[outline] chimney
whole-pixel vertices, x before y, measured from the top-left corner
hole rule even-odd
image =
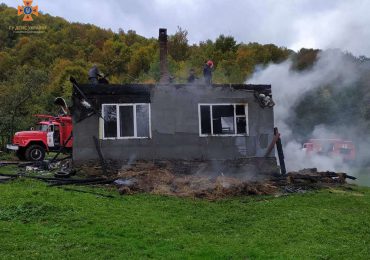
[[[160,28],[159,31],[159,38],[160,58],[160,83],[165,84],[169,83],[169,75],[167,61],[167,49],[168,51],[167,42],[168,39],[167,34],[167,29],[163,28]]]

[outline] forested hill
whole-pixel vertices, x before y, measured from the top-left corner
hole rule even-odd
[[[71,23],[62,18],[41,14],[32,21],[33,26],[39,25],[46,26],[46,31],[42,33],[14,33],[9,27],[20,25],[30,25],[17,16],[17,9],[0,4],[0,135],[9,135],[17,130],[26,129],[31,125],[33,114],[42,113],[51,113],[55,111],[53,100],[55,96],[69,97],[71,92],[71,86],[68,79],[71,74],[80,82],[87,81],[87,70],[96,63],[102,72],[109,73],[109,79],[111,83],[153,83],[159,81],[159,50],[156,38],[146,38],[139,35],[133,30],[121,30],[117,33],[88,24]],[[215,68],[213,82],[218,83],[243,83],[256,69],[271,63],[280,63],[291,57],[293,62],[292,69],[297,70],[309,70],[315,61],[319,50],[302,49],[297,53],[284,47],[280,47],[273,44],[245,43],[239,43],[231,36],[221,35],[217,38],[190,45],[187,39],[187,30],[179,27],[176,32],[169,32],[169,70],[175,81],[180,83],[185,81],[191,68],[195,69],[197,76],[201,78],[201,72],[204,61],[210,59],[214,60]]]
[[[47,25],[47,31],[42,34],[14,34],[9,31],[9,26],[30,24],[21,21],[21,17],[17,17],[15,9],[2,5],[0,9],[1,15],[0,21],[1,35],[0,49],[2,53],[2,59],[7,62],[7,67],[1,67],[1,79],[8,79],[9,65],[15,68],[21,65],[28,65],[40,69],[46,69],[51,72],[50,83],[56,83],[55,70],[59,76],[63,74],[65,70],[76,71],[82,75],[94,63],[98,64],[102,71],[108,72],[113,76],[111,81],[115,83],[130,82],[157,82],[159,77],[159,57],[157,39],[153,38],[149,39],[136,34],[134,30],[125,31],[121,30],[117,33],[88,24],[70,23],[62,18],[43,15],[35,18],[31,25]],[[187,33],[185,29],[178,28],[178,32],[169,32],[169,64],[171,73],[178,82],[185,81],[190,68],[194,68],[200,77],[204,60],[213,59],[216,68],[214,81],[220,83],[227,82],[240,83],[245,81],[246,77],[253,72],[255,65],[285,60],[293,52],[283,47],[278,47],[272,44],[264,45],[256,43],[237,43],[232,36],[220,35],[216,40],[206,40],[198,44],[189,46],[187,38]]]

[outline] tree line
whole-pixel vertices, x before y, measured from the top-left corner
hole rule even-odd
[[[121,29],[117,32],[100,28],[94,25],[68,22],[62,18],[44,14],[40,14],[31,25],[47,25],[46,33],[34,34],[18,34],[8,28],[10,26],[25,25],[16,14],[16,9],[0,4],[0,13],[0,136],[11,136],[15,131],[27,129],[35,120],[32,115],[40,113],[55,113],[56,109],[53,103],[54,97],[59,96],[69,99],[71,95],[72,87],[68,79],[72,74],[80,83],[87,82],[87,71],[95,63],[102,72],[109,73],[109,81],[116,84],[133,83],[155,83],[159,81],[160,74],[158,42],[156,38],[147,38],[139,35],[133,30],[125,31]],[[220,35],[214,40],[209,39],[195,44],[188,44],[188,30],[178,27],[177,31],[169,35],[168,48],[168,58],[169,70],[174,79],[174,83],[185,83],[190,69],[194,69],[197,76],[202,78],[202,67],[205,60],[212,59],[215,67],[213,79],[213,83],[242,83],[255,72],[256,67],[266,66],[271,63],[281,63],[289,58],[293,60],[292,70],[308,70],[314,63],[320,50],[308,49],[302,49],[296,52],[285,47],[277,46],[273,44],[260,44],[255,42],[245,43],[236,41],[233,36],[225,35]],[[300,111],[299,104],[296,111]],[[367,121],[369,116],[365,112]],[[301,124],[297,120],[296,125]]]

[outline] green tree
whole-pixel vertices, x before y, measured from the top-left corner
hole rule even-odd
[[[10,136],[17,130],[22,129],[29,122],[33,112],[38,112],[34,104],[34,100],[41,95],[43,89],[48,78],[47,74],[43,70],[33,69],[27,66],[23,66],[16,69],[14,73],[14,77],[8,82],[0,84],[0,102],[2,105],[0,108],[0,116],[2,123],[0,126],[0,132],[2,135],[7,134]]]
[[[308,49],[302,48],[294,57],[293,62],[294,60],[293,67],[294,69],[299,70],[303,70],[311,68],[315,63],[318,57],[320,50],[316,49]]]
[[[108,39],[104,44],[102,54],[102,63],[103,63],[110,74],[114,74],[127,73],[127,69],[128,63],[130,59],[131,54],[131,50],[122,42],[113,40],[114,39]]]
[[[131,58],[128,64],[128,74],[131,76],[129,77],[138,78],[141,73],[146,73],[149,71],[152,58],[155,54],[154,50],[152,49],[150,45],[145,47],[140,47],[135,51],[132,52]]]
[[[230,52],[236,52],[238,46],[233,36],[224,36],[222,33],[215,41],[215,50],[223,53]]]
[[[188,34],[187,30],[184,30],[180,27],[179,26],[177,32],[173,35],[169,37],[168,46],[168,51],[170,56],[177,62],[181,61],[185,61],[189,56],[189,49],[187,36]]]

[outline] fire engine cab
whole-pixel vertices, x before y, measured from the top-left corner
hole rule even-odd
[[[311,139],[303,144],[303,149],[307,155],[316,154],[323,155],[331,157],[337,157],[341,158],[345,162],[353,162],[355,159],[355,147],[352,141],[339,139]]]
[[[48,115],[34,115],[42,120],[37,124],[35,128],[28,131],[23,131],[15,133],[11,144],[7,144],[7,149],[16,151],[16,155],[20,160],[37,161],[43,160],[46,152],[59,151],[62,147],[64,152],[71,152],[72,148],[72,120],[70,116],[64,116],[56,117]]]

